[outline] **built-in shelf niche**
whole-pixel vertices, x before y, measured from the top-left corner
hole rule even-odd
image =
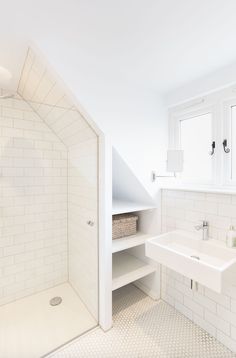
[[[158,280],[158,284],[156,284],[159,273],[157,273],[159,266],[150,260],[145,256],[145,242],[146,240],[156,236],[158,232],[157,230],[159,217],[157,209],[152,205],[148,205],[144,204],[119,200],[113,200],[113,215],[125,213],[134,213],[139,216],[138,225],[138,230],[136,234],[118,239],[112,240],[113,267],[112,284],[112,289],[115,290],[132,282],[136,284],[147,293],[151,291],[156,291],[152,296],[159,297],[159,278]],[[140,285],[138,280],[142,279]],[[145,284],[146,280],[148,283],[146,287]]]
[[[150,265],[130,254],[125,251],[124,251],[113,254],[113,275],[112,290],[115,290],[123,286],[135,281],[148,275],[155,272],[156,268]]]

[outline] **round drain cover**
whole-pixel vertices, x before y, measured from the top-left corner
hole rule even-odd
[[[53,306],[57,306],[57,305],[61,304],[62,300],[62,298],[58,296],[59,297],[53,297],[50,301],[50,305]]]

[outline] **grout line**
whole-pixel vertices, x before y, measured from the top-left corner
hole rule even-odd
[[[20,78],[18,83],[18,87],[17,88],[16,93],[19,93],[19,90],[21,81],[26,65],[27,61],[29,57],[30,48],[28,47],[26,55],[22,69],[20,74]],[[28,80],[30,71],[31,71],[33,64],[33,63],[32,61],[30,68],[26,77],[26,79],[22,90],[22,94],[23,94],[27,80]]]
[[[69,152],[67,149],[67,271],[68,283],[69,281]]]
[[[22,97],[22,95],[18,93],[18,94],[24,102],[26,102],[30,107],[33,111],[41,120],[53,134],[57,137],[58,141],[60,141],[64,146],[66,151],[67,150],[68,152],[68,147],[62,140],[54,130],[51,126],[48,125],[44,118],[41,117],[38,113],[32,106],[30,102],[30,101],[24,99],[24,97]]]

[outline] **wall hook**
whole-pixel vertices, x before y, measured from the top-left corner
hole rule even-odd
[[[94,226],[94,221],[88,220],[87,222],[87,226],[88,225],[92,227]]]
[[[230,151],[229,147],[228,149],[227,146],[227,139],[224,139],[223,143],[221,144],[223,144],[223,148],[225,153],[229,153]]]
[[[208,153],[212,156],[213,156],[215,151],[215,145],[216,147],[215,142],[216,141],[213,141],[211,147],[212,145],[212,150]]]

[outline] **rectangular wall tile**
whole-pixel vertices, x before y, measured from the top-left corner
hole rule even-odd
[[[216,337],[230,349],[236,351],[236,287],[232,286],[225,287],[224,292],[220,294],[200,285],[198,291],[194,291],[190,289],[189,280],[169,269],[166,267],[162,274],[164,294],[163,299],[165,300],[212,335]],[[202,220],[207,220],[209,223],[209,233],[211,238],[226,242],[226,235],[230,225],[236,225],[236,195],[230,195],[205,193],[186,191],[176,191],[167,189],[162,191],[162,232],[178,229],[183,229],[188,231],[193,234],[201,240],[201,233],[196,234],[194,226]]]

